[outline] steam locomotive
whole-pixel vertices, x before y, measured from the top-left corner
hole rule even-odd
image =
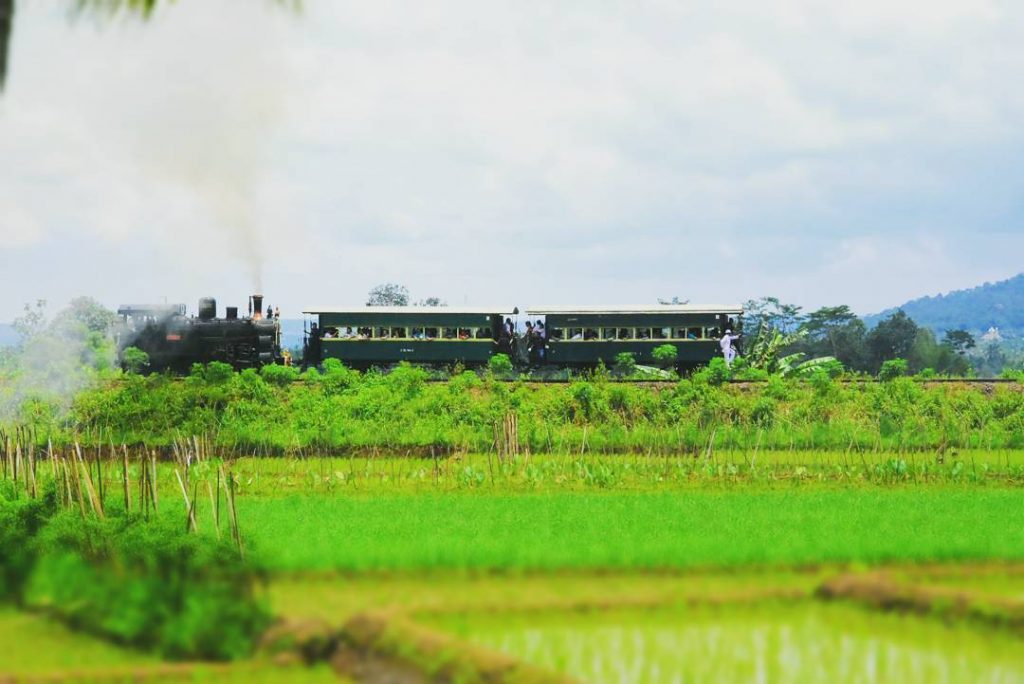
[[[217,301],[212,297],[199,299],[198,316],[187,316],[185,304],[159,305],[122,305],[117,311],[120,321],[117,337],[119,356],[124,363],[124,350],[133,347],[145,351],[149,358],[148,372],[160,372],[187,373],[194,363],[224,362],[239,370],[283,362],[280,340],[280,322],[268,311],[266,316],[262,311],[263,295],[255,294],[248,298],[248,314],[241,318],[237,307],[226,307],[223,319],[217,316]]]
[[[682,372],[704,365],[719,354],[722,336],[737,331],[742,308],[735,305],[684,305],[534,307],[524,310],[525,328],[520,326],[520,310],[515,307],[373,307],[313,308],[302,312],[308,317],[302,357],[303,367],[320,366],[326,359],[336,359],[350,367],[361,369],[394,365],[403,362],[443,366],[483,366],[498,354],[505,354],[521,367],[584,368],[613,364],[626,353],[638,364],[665,366],[668,362]],[[187,317],[184,305],[120,306],[119,350],[135,347],[148,354],[150,372],[187,373],[194,363],[225,362],[237,370],[291,361],[287,353],[282,351],[280,322],[269,309],[263,314],[263,295],[250,295],[247,316],[240,318],[237,307],[226,307],[224,318],[219,318],[214,298],[200,298],[197,317]]]

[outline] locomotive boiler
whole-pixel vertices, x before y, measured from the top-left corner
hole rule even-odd
[[[168,371],[186,374],[194,363],[224,362],[239,370],[281,362],[280,323],[276,317],[262,313],[263,295],[255,294],[249,297],[247,316],[239,316],[238,307],[226,307],[223,318],[218,316],[216,299],[209,297],[199,299],[197,316],[187,316],[185,304],[161,305],[122,305],[117,312],[121,320],[118,336],[119,359],[127,348],[134,347],[144,351],[149,357],[148,372]]]

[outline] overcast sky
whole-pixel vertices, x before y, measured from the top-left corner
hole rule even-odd
[[[698,303],[732,303],[768,294],[809,307],[845,302],[864,314],[919,296],[1005,278],[1023,270],[1024,6],[1019,0],[641,2],[489,2],[407,3],[306,0],[300,14],[261,0],[183,0],[160,9],[150,21],[70,17],[70,0],[18,0],[7,89],[0,102],[0,320],[10,320],[26,301],[44,297],[55,306],[84,293],[106,303],[195,300],[204,293],[243,307],[246,294],[259,287],[286,316],[315,305],[361,303],[372,284],[403,282],[416,298],[437,295],[454,305],[645,303],[676,295]]]

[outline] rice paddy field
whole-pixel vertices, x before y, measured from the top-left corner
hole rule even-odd
[[[284,624],[346,631],[364,615],[384,615],[377,648],[402,668],[420,671],[424,681],[451,681],[441,654],[464,653],[478,662],[457,681],[541,681],[539,671],[552,681],[621,682],[817,681],[888,682],[1024,682],[1024,453],[980,450],[956,453],[745,450],[667,456],[558,454],[499,459],[493,454],[462,454],[433,458],[386,454],[357,457],[197,458],[190,463],[190,481],[198,492],[224,468],[233,473],[237,488],[237,513],[247,556],[266,571],[261,598]],[[40,612],[0,611],[0,672],[7,676],[113,681],[169,666],[158,657],[69,629]],[[337,666],[337,659],[307,664],[265,654],[231,665],[179,662],[164,674],[171,681],[386,681],[394,672]],[[185,521],[178,461],[165,461],[157,467],[158,515]],[[484,677],[488,660],[538,668],[526,679]],[[216,535],[211,499],[198,495],[192,504],[201,535]],[[122,472],[113,466],[103,474],[109,505],[116,506]],[[835,579],[867,577],[866,589],[824,591]],[[135,483],[140,465],[126,470]]]

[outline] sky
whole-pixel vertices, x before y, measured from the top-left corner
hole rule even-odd
[[[16,317],[25,303],[45,298],[55,308],[74,296],[91,295],[105,304],[195,301],[205,294],[244,308],[247,294],[259,289],[290,318],[305,308],[362,303],[373,284],[398,281],[417,299],[436,295],[453,305],[501,305],[650,303],[675,296],[696,303],[735,303],[769,294],[808,308],[845,303],[864,315],[921,296],[1003,279],[1024,270],[1024,164],[1024,3],[995,0],[861,0],[855,4],[822,0],[467,2],[412,3],[305,0],[299,12],[268,0],[184,0],[162,5],[148,21],[122,14],[72,14],[72,0],[18,0],[6,90],[0,100],[0,322]]]

